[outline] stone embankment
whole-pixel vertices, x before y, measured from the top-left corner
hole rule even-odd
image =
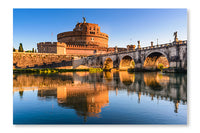
[[[71,69],[72,67],[72,61],[73,57],[72,56],[62,55],[55,54],[39,53],[29,53],[17,52],[13,52],[13,69],[18,69],[35,68],[50,68],[67,69]]]

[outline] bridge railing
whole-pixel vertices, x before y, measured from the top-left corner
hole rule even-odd
[[[143,47],[139,49],[138,48],[134,50],[144,50],[157,48],[161,48],[170,46],[181,45],[187,44],[187,40],[182,41],[176,42],[162,44],[151,46]],[[133,51],[133,50],[132,49],[132,51]]]
[[[115,54],[120,54],[136,51],[141,50],[145,50],[158,48],[162,48],[170,46],[180,45],[184,45],[187,44],[187,40],[185,40],[176,42],[161,44],[152,46],[142,47],[138,49],[137,47],[135,50],[130,50],[118,52],[117,53],[115,52],[108,53],[106,54],[102,54],[89,56],[87,57],[91,58],[99,56],[107,56]]]

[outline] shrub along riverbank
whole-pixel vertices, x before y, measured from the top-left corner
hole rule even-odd
[[[44,69],[13,69],[13,73],[56,73],[65,72],[69,72],[84,71],[89,71],[89,69],[51,69],[48,68]]]
[[[46,68],[44,69],[13,69],[13,73],[38,73],[45,74],[54,73],[69,72],[76,72],[87,71],[91,73],[103,72],[102,71],[104,70],[100,68],[96,68],[82,69],[54,69]]]
[[[104,70],[100,68],[96,68],[82,69],[52,69],[46,68],[44,69],[13,69],[13,73],[17,74],[24,73],[30,73],[45,74],[55,73],[70,72],[79,72],[83,71],[82,72],[86,71],[92,73],[97,73],[105,71],[112,71],[110,70]],[[145,69],[128,69],[128,72],[132,73],[133,72],[151,72],[162,71],[159,69],[151,70]],[[167,68],[168,69],[163,69],[162,72],[167,73],[171,72],[172,73],[183,73],[181,72],[187,73],[187,71],[185,70],[181,70],[177,69]],[[120,70],[114,69],[111,70],[114,71],[118,71]]]

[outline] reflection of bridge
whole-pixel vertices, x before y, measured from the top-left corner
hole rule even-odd
[[[73,68],[77,68],[78,66],[83,65],[90,67],[98,67],[102,68],[105,67],[105,64],[110,66],[112,68],[120,68],[118,69],[130,68],[132,64],[131,62],[134,61],[135,66],[135,69],[143,69],[144,67],[145,60],[148,58],[152,58],[156,61],[160,57],[165,57],[168,61],[170,69],[171,68],[176,68],[180,70],[187,70],[187,41],[179,41],[171,43],[141,48],[139,43],[137,49],[130,49],[126,52],[122,52],[118,53],[117,51],[114,53],[96,56],[91,56],[78,60],[74,60],[72,64],[73,64]]]
[[[170,74],[168,75],[164,75],[157,73],[139,73],[129,74],[128,72],[125,71],[121,72],[113,73],[113,78],[109,77],[104,79],[103,83],[116,89],[117,88],[119,89],[117,90],[125,89],[129,92],[143,92],[141,93],[146,94],[156,97],[154,96],[165,97],[167,100],[168,98],[171,100],[182,100],[183,102],[187,101],[187,78],[185,74],[183,75],[179,75],[175,76]],[[120,79],[116,78],[119,76]]]
[[[142,99],[142,95],[150,96],[152,100],[155,98],[159,98],[169,100],[174,102],[177,110],[178,103],[182,102],[183,103],[187,102],[187,79],[186,75],[181,75],[165,74],[165,75],[158,73],[135,73],[131,74],[125,71],[120,72],[113,72],[99,73],[89,74],[88,72],[66,73],[59,75],[58,74],[53,76],[49,75],[38,76],[32,75],[14,75],[13,84],[14,88],[13,89],[14,92],[19,92],[22,97],[23,91],[28,90],[34,89],[38,89],[38,96],[43,97],[47,97],[52,96],[57,99],[59,105],[63,107],[67,107],[75,109],[79,115],[84,116],[98,116],[97,114],[102,111],[100,110],[109,103],[108,91],[116,91],[116,96],[119,90],[127,90],[127,95],[134,93],[138,94],[138,103]]]

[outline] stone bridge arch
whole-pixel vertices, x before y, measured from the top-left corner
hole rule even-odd
[[[120,70],[128,70],[130,68],[134,68],[135,67],[135,63],[134,58],[130,55],[127,54],[127,55],[122,56],[120,60],[119,67]]]
[[[84,59],[74,60],[72,62],[73,68],[75,68],[80,65],[84,65],[90,67],[98,67],[103,68],[103,65],[107,58],[110,58],[113,62],[113,68],[120,68],[120,62],[124,59],[125,55],[127,57],[128,55],[129,60],[134,60],[135,64],[135,71],[139,71],[143,69],[145,69],[144,66],[145,61],[148,57],[152,57],[156,56],[160,57],[161,56],[166,58],[169,64],[170,69],[167,69],[171,71],[171,72],[180,71],[187,72],[187,41],[183,41],[183,43],[178,44],[176,43],[164,44],[157,46],[151,47],[147,47],[135,49],[135,50],[112,53],[100,55],[96,55],[83,58]]]
[[[151,51],[146,54],[143,62],[143,68],[148,69],[157,69],[158,65],[161,64],[164,66],[162,67],[168,68],[169,66],[169,59],[167,55],[164,51],[158,50],[153,50],[155,51]]]
[[[112,63],[112,68],[118,68],[119,64],[119,59],[118,54],[114,54],[112,55],[107,55],[102,57],[103,68],[104,68],[104,64],[107,59],[110,58],[113,62],[112,61],[113,65]]]
[[[109,70],[113,68],[113,60],[109,57],[107,57],[103,62],[103,69]]]

